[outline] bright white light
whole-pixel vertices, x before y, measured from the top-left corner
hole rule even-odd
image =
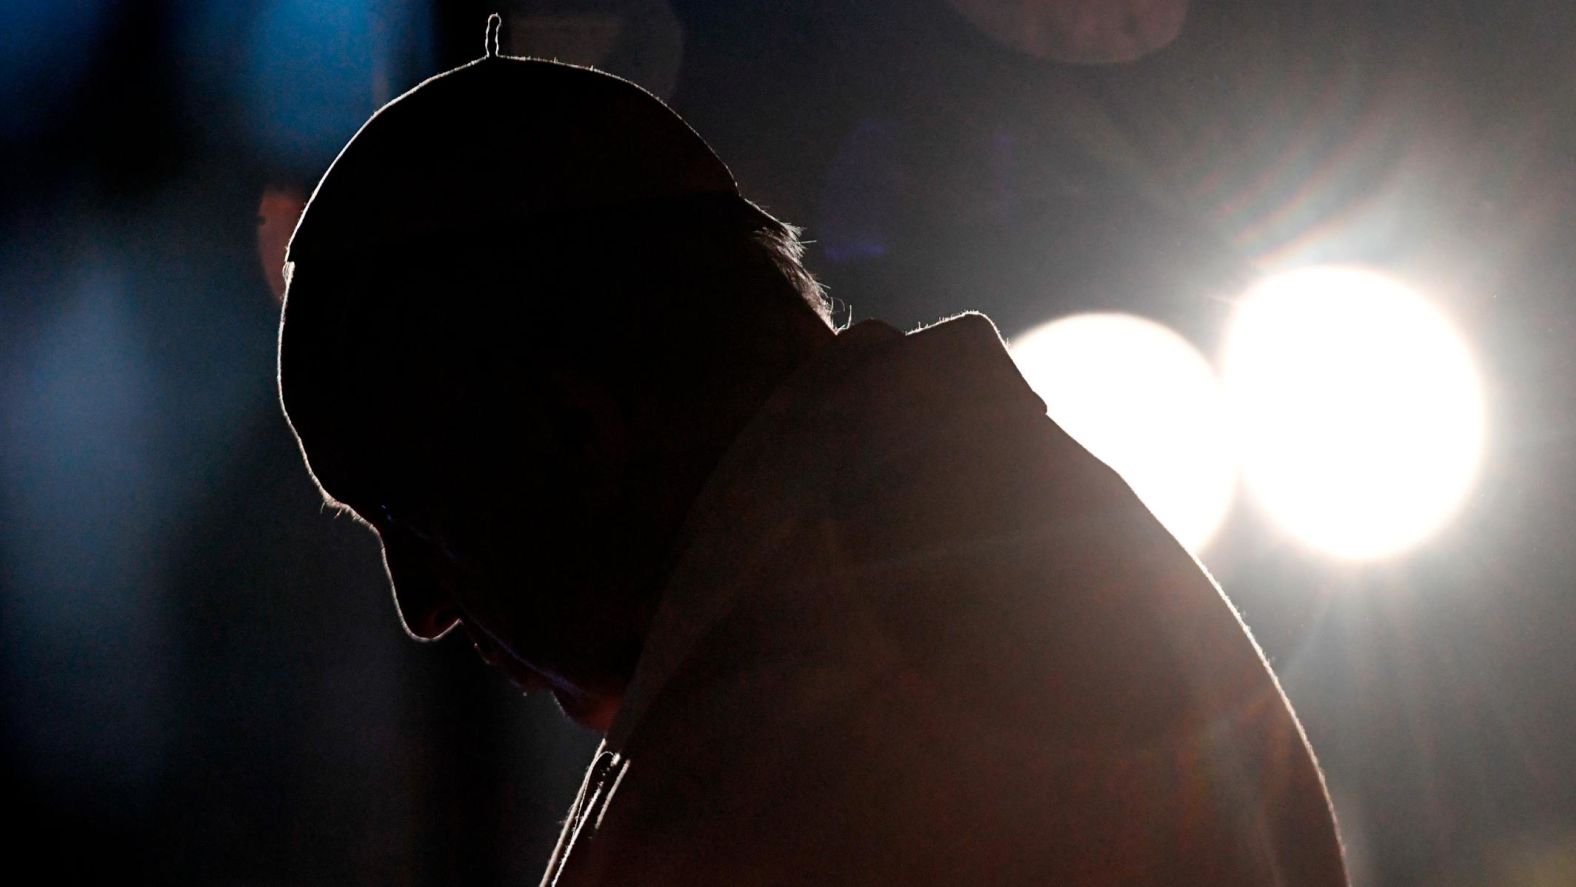
[[[1047,404],[1048,414],[1071,436],[1123,476],[1144,503],[1184,546],[1197,553],[1217,531],[1229,507],[1234,487],[1234,461],[1226,440],[1228,430],[1223,401],[1214,373],[1205,358],[1180,335],[1155,322],[1127,314],[1099,313],[1070,316],[1039,327],[1013,340],[1011,352],[1030,385]]]
[[[1368,559],[1392,553],[1417,543],[1439,527],[1457,508],[1474,480],[1483,442],[1483,396],[1468,350],[1447,321],[1416,292],[1391,278],[1357,268],[1305,268],[1269,277],[1251,290],[1235,313],[1224,349],[1223,378],[1234,416],[1245,481],[1277,519],[1304,541],[1346,559]]]

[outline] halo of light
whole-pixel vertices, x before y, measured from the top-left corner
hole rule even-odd
[[[1047,412],[1069,435],[1123,476],[1143,502],[1186,548],[1199,552],[1217,531],[1229,508],[1235,485],[1234,461],[1226,436],[1228,429],[1222,394],[1213,370],[1202,354],[1176,332],[1152,320],[1121,313],[1088,313],[1058,319],[1015,338],[1010,350],[1026,380],[1047,405]]]
[[[1373,559],[1411,548],[1439,528],[1457,509],[1474,481],[1482,450],[1484,418],[1481,387],[1468,348],[1446,319],[1416,291],[1396,280],[1366,269],[1312,266],[1267,277],[1251,289],[1233,315],[1223,351],[1223,379],[1233,416],[1245,483],[1279,522],[1303,541],[1347,560]]]

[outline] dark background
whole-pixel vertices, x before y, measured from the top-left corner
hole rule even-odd
[[[815,238],[809,261],[851,313],[909,327],[967,307],[987,311],[1009,335],[1068,311],[1116,308],[1160,319],[1211,351],[1232,295],[1258,270],[1316,262],[1365,262],[1422,286],[1467,336],[1484,375],[1490,423],[1486,461],[1467,505],[1428,545],[1375,565],[1341,565],[1290,542],[1245,500],[1204,556],[1272,659],[1325,767],[1358,885],[1576,885],[1576,555],[1570,540],[1576,509],[1576,203],[1576,8],[1564,2],[1200,0],[1173,45],[1128,65],[1074,67],[1020,53],[978,31],[942,0],[840,2],[472,2],[252,0],[12,0],[0,8],[0,659],[9,859],[38,861],[70,882],[96,877],[213,884],[534,883],[595,740],[537,697],[523,701],[457,642],[417,646],[400,633],[370,534],[322,511],[278,411],[271,373],[277,313],[258,253],[258,202],[266,189],[307,189],[372,109],[430,74],[477,56],[486,12],[504,10],[517,49],[547,48],[624,73],[669,98],[733,167],[747,193]]]

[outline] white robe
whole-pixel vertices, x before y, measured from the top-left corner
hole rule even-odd
[[[738,438],[697,501],[681,537],[681,553],[624,703],[575,803],[544,885],[950,885],[969,884],[1337,885],[1346,883],[1334,822],[1314,757],[1260,652],[1212,581],[1114,473],[1061,432],[1017,372],[988,318],[967,314],[907,336],[873,321],[848,329],[785,383]]]

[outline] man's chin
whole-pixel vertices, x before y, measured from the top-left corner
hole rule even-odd
[[[610,729],[619,707],[619,700],[613,698],[583,695],[555,687],[551,691],[561,710],[566,716],[580,725],[604,734]]]
[[[478,650],[487,664],[504,673],[515,686],[525,694],[546,690],[554,696],[561,710],[566,716],[585,727],[605,733],[610,727],[619,707],[620,697],[588,693],[559,685],[495,645],[484,649],[478,644]]]

